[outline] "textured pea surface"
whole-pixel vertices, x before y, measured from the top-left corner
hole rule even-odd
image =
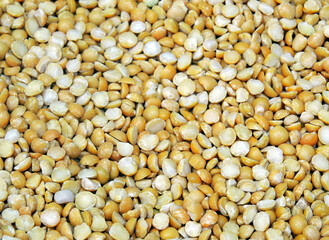
[[[208,0],[55,0],[6,0],[0,2],[0,239],[79,239],[149,240],[168,239],[230,240],[237,239],[282,240],[294,239],[303,240],[329,239],[329,83],[329,2],[325,0],[261,0],[238,1]]]

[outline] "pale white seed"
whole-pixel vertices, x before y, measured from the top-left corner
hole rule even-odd
[[[267,177],[269,174],[269,173],[263,166],[257,165],[255,166],[253,166],[252,169],[253,178],[256,180],[261,180],[267,178]]]
[[[146,134],[144,135],[138,139],[137,143],[140,148],[147,151],[151,150],[155,148],[159,142],[159,137],[157,135],[153,134]]]
[[[97,92],[93,93],[91,98],[93,101],[96,107],[101,108],[102,108],[106,107],[109,103],[109,97],[107,92],[103,91],[99,92]]]
[[[74,201],[74,194],[69,190],[63,190],[56,192],[54,196],[54,199],[56,203],[61,204],[72,202]]]
[[[86,191],[82,191],[84,192],[79,192],[75,197],[75,204],[78,209],[82,211],[86,211],[90,209],[96,205],[96,203],[97,199],[95,195],[90,192]]]
[[[213,88],[209,94],[209,101],[212,103],[218,103],[223,101],[227,95],[227,91],[225,87],[221,86],[215,86],[217,87]]]
[[[145,23],[141,21],[133,21],[130,26],[130,30],[135,33],[139,33],[143,32],[146,28]]]
[[[53,209],[47,209],[43,211],[40,216],[40,221],[47,227],[54,227],[58,224],[60,220],[60,216],[58,212],[59,211],[57,211]]]
[[[238,176],[240,173],[240,169],[239,165],[234,162],[233,162],[229,159],[225,159],[223,162],[222,168],[221,169],[221,173],[223,176],[224,177],[228,179],[232,179],[238,177]]]
[[[131,176],[135,174],[137,172],[138,168],[138,166],[134,159],[131,157],[123,157],[118,163],[118,167],[121,173],[127,176]]]
[[[86,239],[91,235],[91,231],[90,227],[86,223],[82,223],[82,224],[75,226],[73,232],[74,239]]]
[[[237,156],[246,156],[248,153],[250,149],[249,143],[244,141],[237,141],[231,146],[230,150],[232,154],[232,155]]]
[[[132,146],[130,143],[118,142],[117,145],[117,149],[120,155],[123,156],[131,156],[134,150],[133,144]]]
[[[53,102],[58,101],[58,97],[57,93],[52,89],[48,88],[44,90],[42,94],[44,103],[45,105],[49,105]]]
[[[143,49],[144,54],[149,57],[154,57],[160,54],[161,52],[161,45],[156,41],[150,41],[146,43]]]
[[[8,130],[5,135],[5,138],[4,139],[10,142],[15,143],[19,140],[20,136],[20,134],[17,129],[10,129],[12,130]]]
[[[265,88],[264,84],[259,80],[254,79],[250,79],[247,83],[247,90],[253,95],[257,95],[263,92]]]
[[[40,43],[44,43],[48,41],[51,35],[51,33],[49,29],[45,28],[41,28],[39,29],[34,33],[34,37],[36,41]]]
[[[110,229],[109,233],[112,238],[116,240],[129,240],[130,235],[129,234],[129,233],[124,226],[123,227],[120,223],[116,222],[117,223],[113,223]]]
[[[108,120],[113,120],[113,121],[117,120],[122,116],[122,112],[120,108],[108,108],[110,109],[106,110],[105,115],[106,116]]]
[[[162,230],[167,228],[169,224],[169,216],[167,214],[163,213],[158,213],[154,215],[152,223],[155,228],[159,230]]]
[[[199,223],[192,221],[188,221],[185,225],[185,230],[188,235],[188,236],[193,237],[199,237],[201,233],[202,227],[203,226]]]
[[[322,154],[318,153],[319,154],[314,155],[312,158],[311,162],[314,168],[319,171],[325,171],[329,170],[329,164],[328,159],[324,156]]]
[[[67,113],[68,109],[67,104],[64,102],[58,101],[54,101],[56,102],[51,103],[49,107],[50,111],[59,116],[63,116]]]
[[[24,91],[27,96],[34,96],[39,94],[42,93],[44,89],[44,85],[42,81],[38,80],[34,80],[30,82],[26,87]]]
[[[230,5],[224,5],[222,8],[222,13],[225,17],[229,18],[233,18],[237,16],[239,14],[239,10],[238,6],[237,6],[233,4],[228,4]]]
[[[269,147],[268,151],[267,152],[267,159],[270,161],[268,162],[275,163],[282,163],[283,159],[283,151],[279,148],[272,146],[274,147]]]
[[[270,224],[270,219],[268,214],[264,212],[261,212],[257,213],[253,221],[253,224],[256,231],[266,231]]]

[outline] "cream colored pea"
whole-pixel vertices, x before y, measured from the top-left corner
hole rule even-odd
[[[318,136],[320,141],[321,141],[321,143],[325,144],[329,144],[329,126],[324,126],[320,128],[318,132]]]
[[[230,150],[232,154],[232,155],[237,156],[246,156],[248,153],[250,149],[250,147],[248,143],[249,142],[241,141],[237,141],[231,146]]]
[[[217,87],[213,88],[209,94],[209,101],[212,103],[218,103],[224,100],[227,95],[227,89],[226,91],[225,87],[221,86],[215,86]]]
[[[63,190],[56,192],[54,196],[54,199],[56,203],[60,204],[72,202],[74,201],[74,194],[69,190]]]
[[[34,222],[33,218],[29,215],[21,215],[16,218],[16,222],[15,223],[18,230],[27,231],[31,230],[34,226]]]
[[[109,97],[107,92],[103,91],[101,92],[94,92],[96,93],[92,94],[92,97],[91,97],[96,107],[102,108],[108,105],[109,103]]]
[[[9,14],[14,17],[19,17],[23,15],[25,10],[21,5],[17,4],[18,5],[14,4],[16,5],[7,5],[6,9],[8,14]]]
[[[263,63],[268,67],[279,67],[280,65],[280,60],[277,55],[273,54],[275,53],[270,53],[265,59]]]
[[[146,56],[150,57],[154,57],[160,54],[161,52],[161,48],[160,44],[156,41],[151,41],[147,42],[144,46],[143,51]]]
[[[223,240],[238,240],[238,238],[237,234],[234,233],[230,231],[223,231],[221,234],[221,235],[220,239]]]
[[[266,231],[270,224],[270,219],[268,214],[264,212],[260,212],[258,213],[257,213],[253,221],[253,224],[256,231]]]
[[[83,211],[89,210],[90,209],[95,206],[97,200],[94,194],[90,193],[92,192],[83,191],[83,192],[78,193],[75,198],[75,204],[77,208]]]
[[[228,179],[235,178],[240,174],[240,167],[234,162],[233,162],[229,159],[225,159],[223,162],[222,168],[221,169],[221,173],[223,176],[224,177]]]
[[[238,202],[239,201],[243,198],[245,194],[244,191],[241,190],[233,186],[232,186],[227,189],[227,195],[228,199],[234,202]]]
[[[138,168],[138,166],[136,162],[135,162],[133,158],[129,157],[125,157],[121,159],[118,164],[118,169],[119,167],[120,172],[128,176],[132,176],[133,175],[137,172]]]
[[[94,48],[90,48],[92,47],[85,49],[82,54],[82,58],[84,61],[93,62],[97,60],[98,54],[97,50]]]
[[[329,163],[326,157],[319,153],[319,154],[314,155],[312,158],[311,162],[315,169],[319,171],[325,171],[329,170]]]
[[[230,146],[231,145],[235,142],[236,138],[236,131],[235,133],[234,129],[230,128],[227,128],[223,130],[219,133],[219,138],[222,144],[226,146]]]
[[[267,155],[266,155],[268,160],[270,161],[268,162],[275,163],[280,163],[282,162],[284,157],[283,156],[283,152],[280,148],[274,147],[270,147],[268,151],[267,150]]]
[[[191,108],[197,105],[198,101],[198,97],[195,95],[191,95],[187,97],[182,96],[179,100],[179,105],[184,108]]]
[[[40,220],[45,226],[50,227],[54,227],[58,224],[60,220],[60,216],[58,212],[59,211],[57,211],[53,209],[46,209],[46,210],[42,212],[40,216]]]
[[[2,211],[1,216],[4,220],[10,224],[14,223],[19,216],[19,212],[16,210],[11,208],[7,208]]]
[[[65,89],[69,88],[72,84],[73,82],[73,78],[68,75],[63,75],[59,77],[56,81],[57,86],[60,88]]]
[[[203,48],[207,51],[215,51],[217,48],[218,44],[216,40],[214,39],[205,39],[203,43]]]
[[[220,78],[224,81],[229,81],[235,78],[237,73],[237,69],[235,67],[231,66],[227,66],[227,67],[223,69],[220,73]]]
[[[140,148],[144,150],[151,150],[155,148],[159,142],[159,137],[157,135],[153,134],[146,134],[144,135],[138,139],[137,143]]]
[[[71,41],[76,41],[82,39],[82,35],[80,31],[79,33],[79,31],[75,29],[71,29],[67,31],[66,35],[68,40]]]
[[[192,237],[196,237],[200,236],[202,228],[201,224],[193,221],[188,221],[185,226],[185,230],[188,235],[188,236]]]
[[[120,202],[128,196],[126,190],[122,188],[113,188],[109,193],[110,198],[114,201],[116,202]]]
[[[269,173],[263,166],[257,165],[252,168],[252,173],[255,180],[260,180],[264,179],[268,177]]]
[[[324,34],[328,39],[329,35],[329,26],[328,25],[324,27]]]
[[[121,46],[125,48],[129,48],[133,47],[137,44],[138,40],[135,34],[131,32],[125,32],[119,35],[119,42]]]
[[[181,135],[184,140],[192,140],[196,138],[199,133],[199,130],[195,125],[191,124],[185,124],[181,126],[179,130]]]
[[[0,139],[0,157],[5,158],[11,157],[13,155],[14,151],[14,147],[13,143],[9,141],[4,139]]]
[[[50,31],[48,30],[50,29],[45,28],[41,28],[39,29],[34,33],[34,37],[39,43],[43,43],[48,41],[51,35]]]
[[[245,125],[241,124],[239,124],[235,126],[234,129],[238,138],[245,141],[249,140],[252,135],[252,131],[248,129]]]
[[[170,187],[170,182],[169,178],[165,175],[158,175],[154,180],[153,185],[151,186],[153,186],[160,191],[164,191],[169,189]]]
[[[177,62],[177,58],[176,57],[173,53],[169,52],[163,52],[165,53],[161,53],[159,56],[159,58],[161,62],[162,63],[166,65],[171,64],[175,64]]]
[[[167,214],[163,213],[158,213],[154,215],[152,223],[155,228],[159,230],[162,230],[167,228],[169,224],[169,216]]]
[[[266,15],[271,15],[274,11],[273,7],[265,3],[260,3],[258,6],[259,11],[260,11]]]
[[[27,233],[31,239],[45,239],[46,235],[46,229],[42,228],[38,226],[33,227],[30,231],[27,232]]]
[[[105,231],[108,227],[108,226],[106,222],[104,217],[98,214],[97,214],[93,216],[92,221],[91,230],[94,231],[100,232]]]
[[[24,91],[27,96],[34,96],[39,94],[43,92],[44,88],[44,83],[39,80],[33,80],[35,81],[31,81],[26,87]]]
[[[85,223],[82,223],[82,224],[75,226],[74,229],[73,235],[75,239],[86,239],[90,236],[91,232],[91,230],[89,226]]]
[[[269,199],[265,199],[267,200],[262,200],[257,203],[257,205],[258,209],[264,211],[269,210],[273,208],[274,208],[275,204],[275,200]]]
[[[188,37],[184,43],[184,46],[187,51],[191,52],[195,52],[197,49],[197,39],[193,37],[189,37],[189,39]]]
[[[108,108],[110,109],[106,110],[105,115],[106,116],[108,120],[114,120],[114,121],[119,119],[122,115],[122,112],[120,108]]]
[[[100,189],[101,185],[98,181],[94,180],[91,180],[87,178],[83,178],[81,181],[81,185],[83,188],[84,189],[88,191],[96,191],[99,187]]]
[[[116,61],[120,59],[123,55],[123,50],[117,47],[113,47],[115,46],[111,47],[107,49],[106,50],[104,54],[104,57],[109,60],[114,61]]]
[[[129,233],[126,228],[119,223],[113,223],[111,227],[109,232],[110,236],[116,240],[128,240],[129,238]]]
[[[186,79],[184,80],[178,85],[177,90],[179,94],[183,96],[188,96],[195,92],[196,87],[194,81],[193,81],[189,79]]]
[[[269,239],[275,239],[282,240],[285,238],[282,236],[282,232],[278,229],[275,229],[271,228],[267,230],[266,233],[266,238]]]
[[[120,155],[123,156],[131,156],[131,154],[132,154],[134,150],[133,146],[129,143],[118,142],[117,144],[117,148]]]
[[[131,22],[130,26],[130,30],[134,33],[140,33],[144,31],[146,27],[144,22],[140,21],[135,21]]]
[[[73,59],[75,60],[71,60],[67,62],[66,66],[66,70],[71,73],[75,73],[79,71],[81,66],[81,61],[77,60],[79,59]]]
[[[164,129],[166,125],[166,123],[163,119],[157,118],[155,118],[148,122],[147,123],[145,126],[145,130],[154,134],[155,134],[160,131]]]
[[[64,102],[58,101],[54,101],[56,102],[51,103],[49,107],[50,111],[59,116],[63,116],[67,113],[68,109],[67,104]]]
[[[237,88],[236,95],[237,102],[242,103],[240,102],[245,102],[247,101],[249,97],[249,93],[246,89],[242,88],[239,88],[238,90]]]
[[[239,60],[240,62],[241,56],[237,51],[225,51],[224,56],[224,61],[228,64],[236,64]]]
[[[263,92],[265,88],[263,83],[259,80],[250,79],[247,83],[247,88],[249,92],[253,95],[257,95]]]
[[[298,27],[299,32],[305,36],[309,36],[315,32],[315,31],[312,25],[311,25],[306,22],[300,22],[297,27]]]
[[[222,13],[225,17],[229,18],[233,18],[237,16],[239,12],[239,10],[238,6],[237,6],[233,4],[228,4],[230,5],[224,5],[222,8]]]
[[[284,34],[283,30],[281,26],[278,22],[279,21],[274,21],[270,23],[268,27],[267,32],[269,36],[273,41],[278,42],[282,40],[283,40]]]
[[[23,41],[19,40],[15,40],[17,41],[13,41],[13,43],[11,45],[11,50],[12,52],[17,58],[22,59],[25,54],[27,54],[28,50],[27,46],[26,45]]]
[[[9,45],[8,47],[7,44],[1,41],[0,42],[0,58],[2,61],[5,57],[5,56],[9,49]]]
[[[204,120],[207,124],[211,124],[215,123],[219,121],[220,116],[219,112],[214,109],[211,109],[207,110],[204,114]]]
[[[71,173],[67,168],[63,167],[57,167],[55,168],[54,168],[51,174],[51,177],[54,182],[63,182],[67,180],[71,177]]]
[[[178,58],[177,65],[177,69],[181,71],[183,71],[187,69],[191,64],[192,60],[192,53],[188,52],[185,53]]]
[[[170,159],[165,159],[164,161],[163,159],[162,166],[162,170],[165,175],[169,178],[171,178],[175,176],[176,174],[177,176],[177,166],[176,162]]]

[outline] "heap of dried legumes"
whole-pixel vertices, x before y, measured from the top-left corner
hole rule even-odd
[[[0,238],[4,240],[73,240],[187,239],[210,240],[264,239],[271,240],[329,240],[329,69],[329,0],[113,0],[59,0],[55,1],[35,0],[0,0]]]

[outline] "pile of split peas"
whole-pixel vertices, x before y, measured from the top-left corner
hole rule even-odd
[[[76,0],[0,0],[0,239],[5,240],[138,240],[182,239],[199,240],[288,240],[329,240],[329,0]]]

